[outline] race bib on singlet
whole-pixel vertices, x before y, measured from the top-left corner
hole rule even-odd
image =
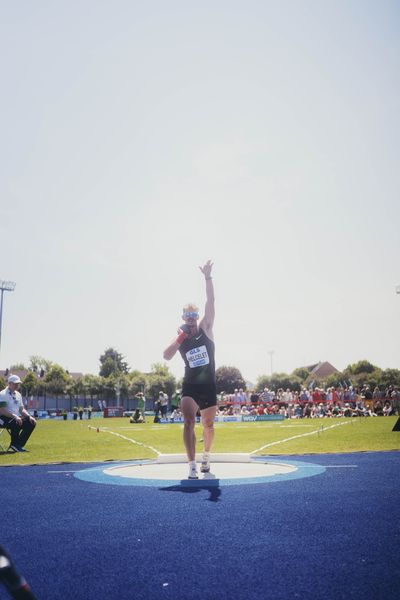
[[[186,353],[186,357],[190,368],[193,368],[209,364],[210,361],[206,346],[202,344],[202,346],[192,349]]]

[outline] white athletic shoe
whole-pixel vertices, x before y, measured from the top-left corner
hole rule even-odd
[[[197,470],[196,463],[189,463],[189,472],[188,479],[198,479],[198,474]]]
[[[203,473],[208,473],[210,470],[210,458],[209,454],[205,453],[204,452],[202,459],[200,470]]]

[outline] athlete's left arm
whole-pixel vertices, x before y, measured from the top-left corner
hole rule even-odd
[[[215,299],[213,281],[211,274],[213,265],[212,261],[208,260],[206,264],[203,267],[199,267],[203,274],[205,278],[206,288],[206,297],[205,312],[204,316],[200,322],[199,325],[210,339],[213,339],[213,332],[212,330],[214,322],[215,316]]]

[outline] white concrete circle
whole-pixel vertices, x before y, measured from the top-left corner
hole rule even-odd
[[[199,480],[228,479],[241,479],[265,477],[270,477],[278,475],[285,475],[297,471],[297,467],[291,464],[279,463],[275,462],[271,463],[265,462],[216,462],[211,464],[211,468],[209,473],[201,473],[199,468]],[[188,467],[187,463],[139,463],[130,465],[121,465],[105,469],[104,474],[108,476],[136,479],[147,479],[152,480],[169,481],[173,480],[180,481],[188,478]]]

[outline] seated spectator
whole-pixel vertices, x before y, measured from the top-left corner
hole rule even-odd
[[[343,410],[343,416],[346,417],[351,417],[353,414],[352,408],[351,408],[349,403],[345,403],[345,406]]]
[[[294,409],[294,418],[302,418],[303,416],[303,407],[299,404],[295,404]]]
[[[139,408],[136,408],[134,413],[130,418],[130,422],[133,423],[143,423],[143,417]]]
[[[11,440],[8,452],[26,452],[25,446],[36,425],[36,420],[28,413],[23,404],[22,397],[18,390],[22,380],[16,375],[10,375],[8,378],[8,386],[0,392],[0,427],[8,429],[11,436]]]
[[[333,416],[332,411],[333,407],[333,403],[330,403],[325,405],[325,417],[327,418],[331,418]]]
[[[170,420],[173,421],[176,419],[180,418],[182,417],[182,413],[179,407],[176,407],[172,412],[170,416]]]
[[[312,406],[313,406],[311,402],[309,402],[304,406],[303,413],[304,418],[311,418]]]
[[[386,401],[383,407],[383,409],[382,411],[384,416],[388,416],[392,414],[392,407],[389,401]]]

